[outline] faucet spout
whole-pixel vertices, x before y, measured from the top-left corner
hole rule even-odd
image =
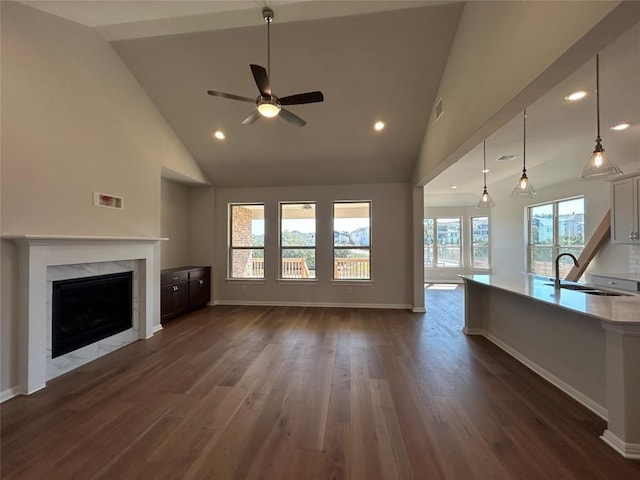
[[[554,289],[556,290],[560,290],[561,282],[560,284],[559,271],[559,264],[560,258],[564,256],[568,256],[572,258],[575,266],[579,268],[579,264],[576,258],[573,254],[569,253],[561,253],[556,257],[555,262],[555,270]]]

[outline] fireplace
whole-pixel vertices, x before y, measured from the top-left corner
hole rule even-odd
[[[53,281],[52,310],[52,359],[129,329],[133,326],[132,317],[133,295],[133,271],[57,281]]]
[[[19,384],[15,388],[15,393],[30,394],[44,387],[47,381],[131,343],[149,338],[160,328],[159,280],[160,274],[160,238],[138,237],[7,235],[3,239],[13,239],[19,246],[19,272],[20,312],[18,336],[18,373]],[[115,274],[133,271],[132,326],[126,330],[62,355],[53,358],[53,283],[73,279]]]

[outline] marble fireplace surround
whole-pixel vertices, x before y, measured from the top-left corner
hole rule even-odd
[[[154,325],[160,325],[159,284],[160,271],[160,238],[142,237],[63,236],[22,235],[2,237],[13,239],[19,246],[19,354],[19,394],[30,394],[45,387],[46,381],[51,376],[47,371],[51,345],[47,345],[50,315],[51,302],[48,296],[51,284],[50,271],[55,267],[106,262],[126,262],[133,266],[138,287],[134,294],[137,299],[137,338],[142,339],[150,338],[154,332]]]

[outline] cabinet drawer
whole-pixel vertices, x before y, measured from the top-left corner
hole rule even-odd
[[[604,288],[623,290],[632,292],[636,292],[640,291],[640,286],[638,281],[626,279],[622,279],[610,277],[603,276],[595,274],[591,276],[591,280],[594,286]]]
[[[204,269],[193,270],[188,272],[189,279],[199,278],[208,277],[210,276],[209,269],[206,269],[202,268]]]
[[[161,272],[161,284],[166,284],[181,281],[187,280],[187,271],[170,271],[166,272]]]

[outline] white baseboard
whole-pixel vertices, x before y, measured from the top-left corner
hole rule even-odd
[[[154,334],[161,330],[163,330],[163,326],[160,324],[153,326],[153,332]]]
[[[627,443],[619,438],[609,430],[607,429],[600,438],[612,448],[625,458],[630,459],[640,460],[640,444],[634,443]]]
[[[20,391],[19,387],[16,386],[0,392],[0,403],[4,402],[19,395],[20,395]]]
[[[337,308],[359,308],[382,309],[396,309],[411,310],[412,306],[408,304],[376,304],[344,303],[304,302],[253,301],[234,300],[217,300],[212,304],[217,305],[244,306],[259,306],[274,307],[285,306],[298,307],[314,307]]]
[[[464,326],[462,330],[462,332],[468,335],[479,335],[484,336],[485,333],[483,329],[474,328],[470,328],[466,326]]]
[[[466,329],[470,332],[465,331],[466,327],[462,331],[472,335],[481,335],[483,336],[526,366],[543,378],[606,421],[608,416],[607,409],[603,406],[586,396],[539,365],[490,333],[482,329]]]
[[[426,311],[425,307],[414,307],[411,309],[413,313],[426,313]]]

